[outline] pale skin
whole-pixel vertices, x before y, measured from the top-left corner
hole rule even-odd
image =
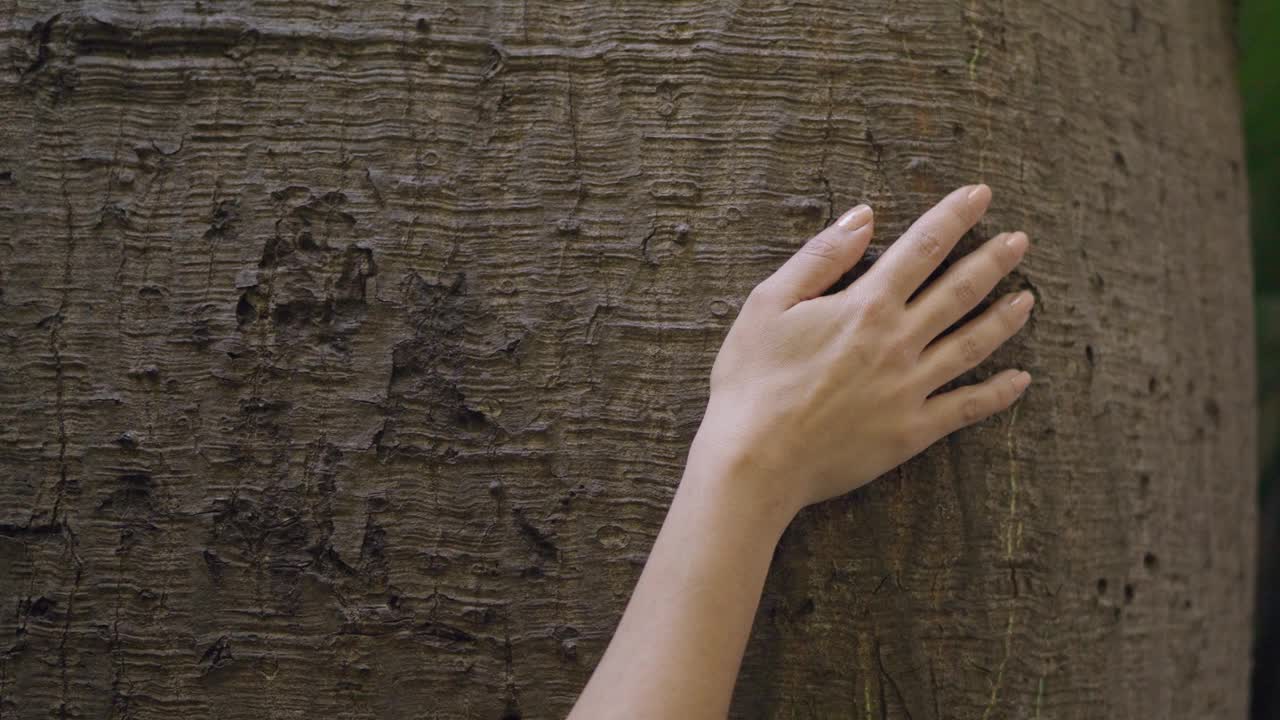
[[[979,364],[1027,323],[1035,299],[1025,290],[998,299],[976,317],[943,337],[938,337],[977,305],[1026,255],[1029,240],[1023,232],[1001,233],[955,263],[927,287],[916,293],[964,234],[983,217],[992,199],[987,185],[958,188],[923,215],[857,280],[840,292],[823,295],[864,253],[873,234],[872,210],[857,206],[811,239],[777,271],[752,290],[722,346],[712,369],[710,398],[673,502],[614,636],[569,717],[573,720],[725,717],[773,550],[785,528],[801,508],[855,490],[914,456],[944,436],[1009,408],[1028,389],[1030,374],[1013,368],[998,372],[979,383],[939,393],[938,389]]]

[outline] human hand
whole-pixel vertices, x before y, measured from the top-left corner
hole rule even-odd
[[[690,453],[690,462],[730,462],[734,470],[724,475],[732,493],[754,493],[756,499],[792,514],[802,507],[854,490],[914,456],[944,436],[1009,407],[1032,381],[1029,373],[1006,369],[977,384],[934,395],[936,390],[984,360],[1027,322],[1035,298],[1026,290],[1002,298],[947,336],[937,337],[975,307],[1021,261],[1029,242],[1022,232],[1000,234],[954,264],[918,294],[914,294],[989,206],[992,191],[984,184],[957,189],[922,216],[863,275],[842,291],[821,295],[862,257],[873,234],[872,210],[860,205],[808,241],[789,261],[750,292],[713,365],[709,405]]]

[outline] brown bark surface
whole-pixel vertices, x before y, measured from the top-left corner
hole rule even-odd
[[[1040,303],[1031,324],[990,366],[1025,366],[1037,380],[1016,410],[955,435],[862,492],[804,513],[780,544],[738,687],[733,714],[749,718],[1243,718],[1246,704],[1254,548],[1254,450],[1250,278],[1229,1],[1015,2],[1010,0],[414,2],[315,1],[3,2],[0,159],[0,718],[551,718],[565,714],[606,644],[661,521],[701,414],[712,357],[749,288],[844,208],[863,200],[876,206],[882,244],[950,187],[981,179],[995,188],[995,209],[961,249],[999,229],[1027,229],[1036,247],[1009,285],[1033,288]]]

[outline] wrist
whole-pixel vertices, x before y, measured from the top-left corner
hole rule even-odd
[[[739,524],[776,540],[803,506],[792,493],[787,492],[786,484],[767,466],[759,462],[749,450],[727,443],[717,443],[703,437],[696,438],[691,448],[678,493],[702,506],[716,508],[726,522]]]

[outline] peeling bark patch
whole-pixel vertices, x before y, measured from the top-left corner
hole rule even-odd
[[[596,539],[600,546],[612,550],[617,550],[625,548],[629,543],[629,539],[628,535],[624,529],[615,525],[603,525],[596,531]]]
[[[552,540],[551,536],[538,528],[526,518],[524,510],[514,508],[512,512],[517,528],[539,556],[546,559],[555,559],[558,555],[558,549]]]
[[[228,666],[234,662],[235,658],[231,650],[231,644],[229,638],[225,635],[220,637],[204,651],[200,659],[201,675],[207,675],[217,670]]]

